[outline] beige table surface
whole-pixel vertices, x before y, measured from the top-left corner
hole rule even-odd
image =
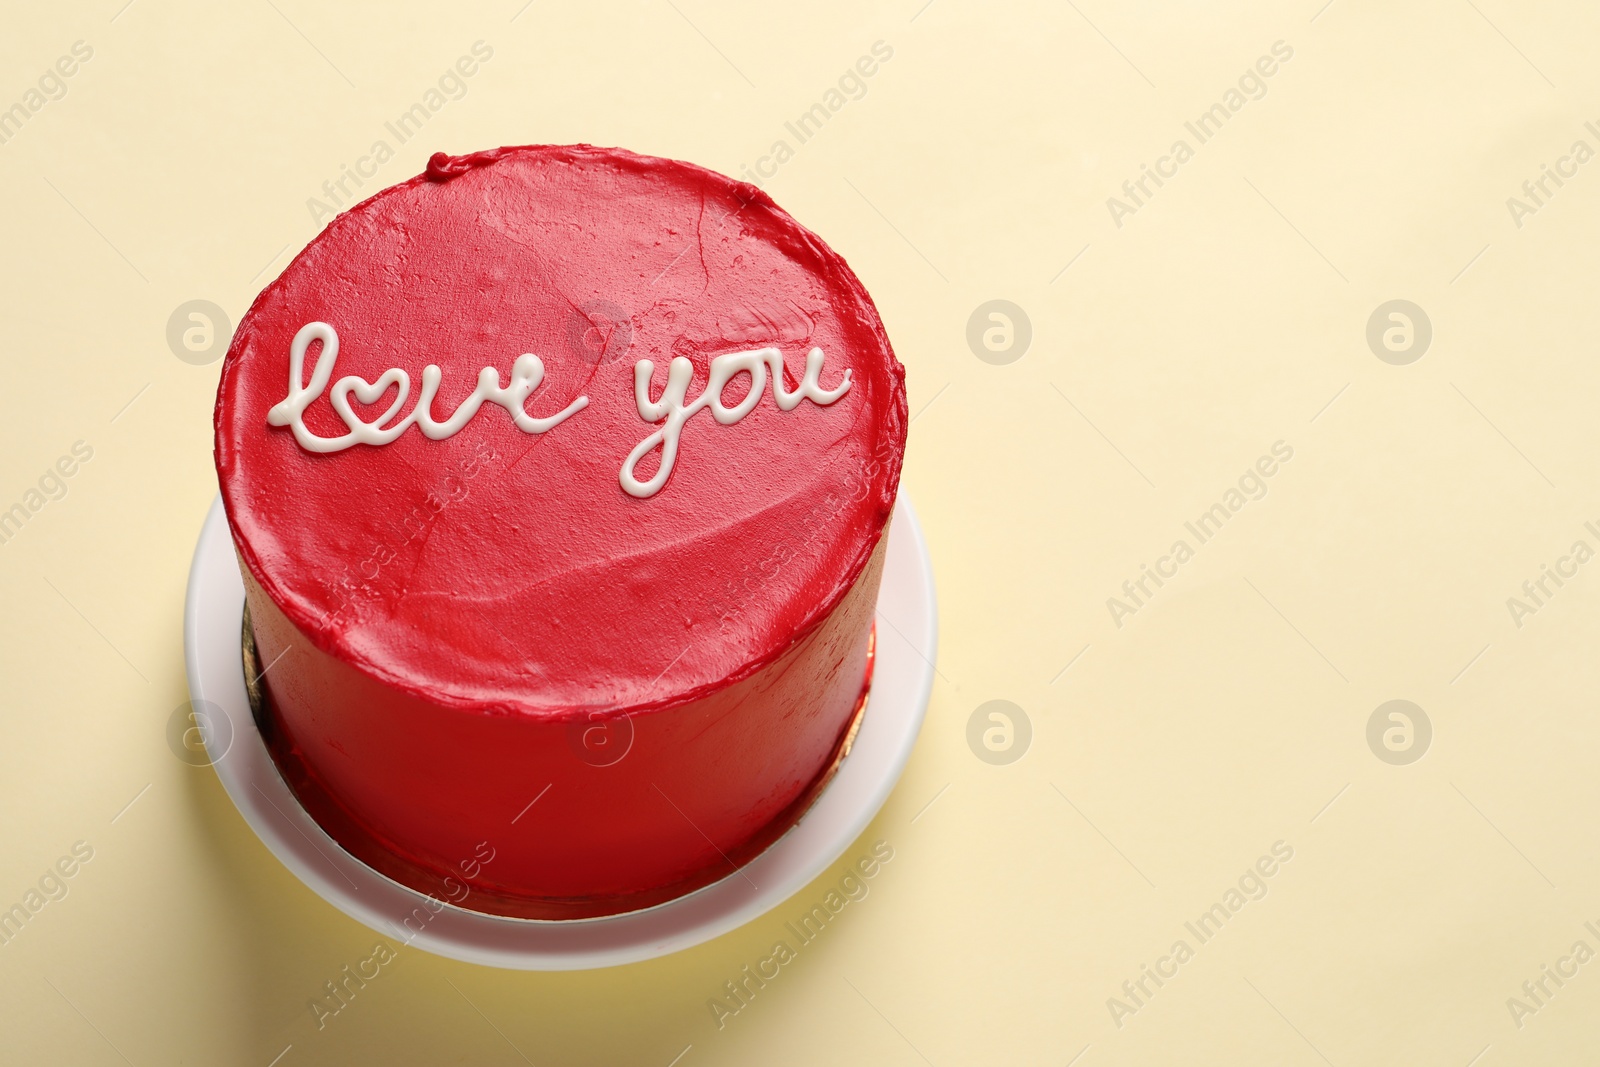
[[[304,0],[100,0],[88,5],[11,5],[0,40],[0,107],[22,103],[0,151],[4,219],[0,509],[22,504],[28,520],[0,548],[0,910],[60,889],[0,951],[0,1061],[21,1064],[1082,1064],[1579,1064],[1600,1056],[1597,662],[1600,524],[1596,269],[1600,236],[1600,17],[1591,6],[1480,0],[1266,4],[820,3],[780,9],[697,0],[317,5]],[[311,198],[359,164],[371,190],[418,172],[432,151],[577,140],[690,159],[732,174],[761,165],[770,193],[847,257],[876,297],[908,376],[914,420],[904,486],[922,515],[940,586],[939,674],[923,734],[895,796],[832,873],[749,927],[657,962],[576,974],[511,973],[404,950],[322,1024],[312,1002],[378,939],[303,888],[248,831],[210,770],[177,759],[166,729],[187,699],[180,632],[186,567],[215,488],[209,419],[219,364],[168,346],[168,317],[189,300],[212,300],[232,319],[317,230]],[[837,920],[734,1015],[711,1006],[875,840],[895,856]],[[969,318],[996,298],[1022,310],[978,325],[1002,351],[968,345]],[[419,102],[428,123],[404,145],[385,126]],[[469,78],[439,80],[476,42],[493,53]],[[818,103],[828,118],[803,143],[789,127]],[[866,77],[845,77],[876,43],[891,56]],[[1389,700],[1413,702],[1405,720],[1368,721]],[[1012,701],[1010,750],[1001,723],[975,711]],[[1407,321],[1368,318],[1393,299],[1412,302]]]

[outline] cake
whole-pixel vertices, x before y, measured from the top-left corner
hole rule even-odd
[[[732,875],[798,822],[837,766],[869,705],[875,605],[908,425],[903,376],[873,303],[845,261],[755,187],[687,163],[582,145],[517,147],[431,159],[424,174],[384,190],[335,218],[254,301],[228,348],[215,409],[215,455],[225,509],[247,590],[241,645],[258,724],[277,769],[307,812],[341,848],[399,884],[473,910],[530,919],[580,919],[651,907]]]

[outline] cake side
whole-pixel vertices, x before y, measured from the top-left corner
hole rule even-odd
[[[494,914],[546,920],[596,917],[649,907],[729,876],[796,823],[838,763],[858,712],[870,715],[870,637],[886,539],[836,610],[773,664],[715,694],[674,708],[587,723],[466,715],[391,690],[317,649],[306,652],[290,673],[265,675],[268,747],[291,790],[314,819],[341,847],[380,873],[421,892]],[[299,635],[259,586],[246,579],[258,663],[271,664]],[[486,845],[496,856],[492,865],[465,864]]]

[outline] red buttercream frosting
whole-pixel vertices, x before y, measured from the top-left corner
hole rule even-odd
[[[347,850],[402,883],[481,910],[542,919],[604,914],[650,905],[729,874],[794,822],[832,767],[862,695],[885,530],[897,488],[907,422],[903,375],[871,300],[843,260],[754,187],[686,163],[585,146],[531,146],[431,159],[424,174],[381,192],[335,219],[257,299],[237,330],[223,370],[216,412],[216,455],[223,498],[242,564],[266,699],[264,730],[278,766],[314,818]],[[288,395],[291,342],[312,321],[338,331],[333,379],[406,371],[411,394],[390,420],[380,420],[397,390],[352,406],[357,419],[392,426],[415,407],[426,364],[441,369],[432,417],[445,422],[491,367],[504,387],[519,354],[539,355],[545,374],[522,410],[546,419],[584,395],[588,405],[542,433],[524,432],[504,406],[488,401],[455,434],[433,441],[414,424],[389,443],[312,452],[267,414]],[[810,349],[823,352],[822,389],[851,381],[837,401],[778,408],[770,381],[752,410],[730,425],[704,410],[684,422],[672,472],[658,492],[641,499],[618,484],[623,461],[662,424],[644,419],[635,401],[635,363],[654,362],[649,398],[660,398],[674,356],[692,363],[691,402],[704,391],[713,357],[771,347],[782,353],[784,391],[801,386]],[[303,410],[304,427],[325,439],[347,433],[326,388]],[[750,375],[729,381],[722,402],[731,408],[750,391]],[[638,463],[640,480],[657,471],[659,447]],[[311,343],[301,380],[309,381],[322,343]]]

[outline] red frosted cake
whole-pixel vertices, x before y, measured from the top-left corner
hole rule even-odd
[[[246,585],[245,649],[260,727],[280,772],[311,816],[347,851],[401,884],[493,914],[556,920],[611,914],[657,904],[729,875],[797,822],[846,751],[870,686],[874,607],[908,424],[902,373],[871,300],[843,260],[754,187],[689,164],[585,146],[531,146],[432,159],[425,174],[379,193],[334,220],[257,299],[240,324],[222,371],[215,421],[220,486]]]

